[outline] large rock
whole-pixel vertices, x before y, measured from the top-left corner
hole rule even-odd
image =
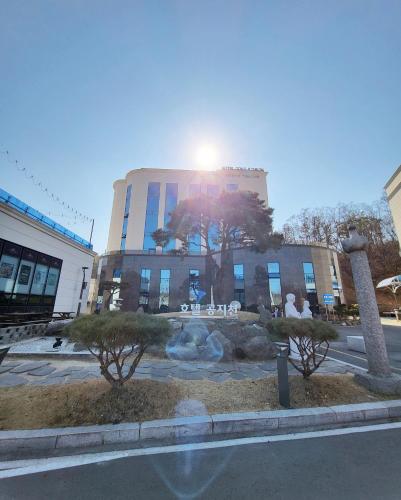
[[[221,346],[223,355],[222,353],[221,361],[232,361],[234,356],[234,344],[228,339],[219,331],[215,329],[209,336],[207,340],[214,342],[217,346]]]
[[[241,348],[245,355],[247,359],[254,360],[263,360],[272,359],[276,357],[277,350],[274,343],[269,340],[263,336],[256,336],[249,339],[246,343],[242,344]]]

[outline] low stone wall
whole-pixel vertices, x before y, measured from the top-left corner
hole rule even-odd
[[[47,331],[48,323],[41,323],[37,324],[14,326],[9,326],[0,328],[0,345],[8,344],[37,336],[45,335],[46,331]]]

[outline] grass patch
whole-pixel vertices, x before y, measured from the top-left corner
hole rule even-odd
[[[239,412],[276,409],[280,408],[277,398],[277,382],[275,376],[261,380],[227,381],[223,383],[208,381],[175,381],[168,383],[146,380],[139,380],[127,383],[121,391],[112,391],[106,381],[93,381],[62,385],[42,386],[24,386],[0,389],[0,429],[26,429],[142,421],[177,416],[177,407],[179,403],[179,416],[199,414],[202,407],[205,413]],[[351,375],[315,375],[309,380],[305,380],[300,376],[290,376],[291,396],[291,404],[295,408],[377,401],[384,398],[374,394],[356,384]],[[200,402],[196,405],[184,404],[188,400]]]

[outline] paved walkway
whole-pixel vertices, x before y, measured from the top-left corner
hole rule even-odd
[[[134,375],[134,379],[150,379],[165,382],[175,379],[188,380],[200,380],[204,379],[219,382],[227,380],[261,379],[270,376],[276,375],[276,360],[256,363],[246,363],[242,362],[228,363],[187,362],[165,360],[150,360],[144,359],[139,365]],[[11,358],[5,360],[0,367],[0,387],[8,387],[27,384],[36,385],[62,384],[98,378],[103,378],[100,374],[99,367],[95,362],[67,360],[43,360],[15,359]],[[349,367],[327,359],[319,369],[317,373],[345,373],[353,370]],[[293,367],[289,366],[289,374],[298,373]]]

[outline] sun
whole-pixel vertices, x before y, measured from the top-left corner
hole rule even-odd
[[[211,170],[217,167],[218,157],[217,149],[213,145],[209,144],[203,144],[197,149],[195,157],[198,167],[203,170]]]

